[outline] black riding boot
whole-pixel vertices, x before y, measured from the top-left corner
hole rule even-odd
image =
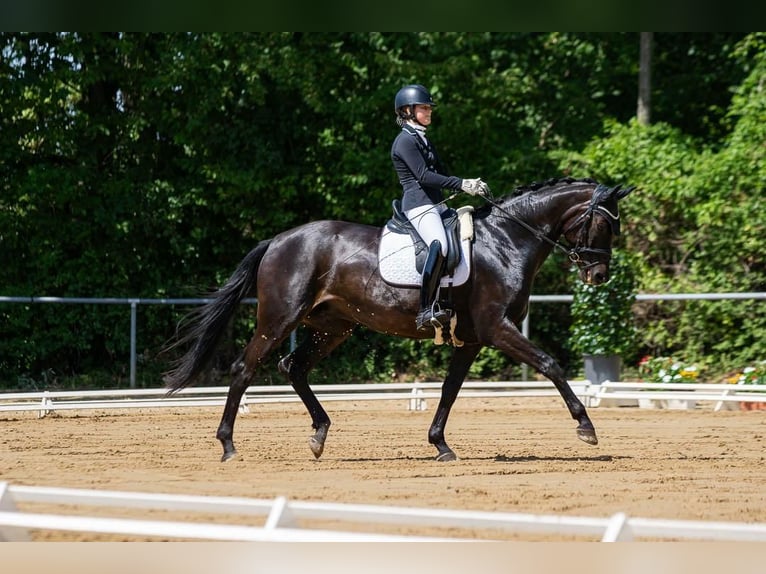
[[[419,331],[424,331],[431,327],[440,328],[446,325],[450,318],[450,313],[446,310],[442,309],[436,301],[436,294],[439,286],[444,258],[441,252],[441,243],[435,240],[431,244],[423,269],[422,276],[420,310],[416,318],[416,326]]]

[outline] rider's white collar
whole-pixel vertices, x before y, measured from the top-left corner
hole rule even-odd
[[[424,142],[427,142],[426,137],[426,127],[413,121],[407,121],[407,125],[414,129]]]

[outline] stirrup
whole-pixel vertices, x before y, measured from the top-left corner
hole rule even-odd
[[[451,309],[444,309],[435,301],[430,308],[424,309],[419,312],[416,318],[416,326],[418,331],[424,331],[429,327],[436,329],[444,328],[448,324],[452,314]]]

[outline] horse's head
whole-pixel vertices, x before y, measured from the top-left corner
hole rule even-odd
[[[634,187],[623,188],[619,185],[613,188],[598,183],[593,191],[589,202],[585,205],[585,209],[572,216],[571,221],[565,225],[564,236],[573,247],[569,252],[570,260],[577,265],[580,279],[587,284],[598,285],[607,282],[610,276],[609,267],[611,257],[612,239],[620,233],[620,219],[618,201],[635,189]]]

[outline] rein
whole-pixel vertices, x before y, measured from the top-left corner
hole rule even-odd
[[[586,247],[580,244],[586,239],[587,227],[596,211],[611,220],[617,220],[618,216],[613,215],[605,207],[598,205],[589,205],[585,212],[581,215],[569,226],[564,231],[564,235],[575,226],[581,223],[581,227],[575,247],[569,248],[561,243],[553,240],[539,230],[533,227],[498,204],[493,197],[484,196],[484,199],[508,218],[523,227],[535,237],[548,243],[554,248],[558,249],[566,255],[571,262],[584,269],[597,265],[598,262],[586,262],[581,258],[580,253],[609,254],[609,250]]]
[[[580,253],[609,254],[609,250],[585,247],[580,244],[585,240],[587,226],[595,212],[607,218],[612,225],[619,220],[619,215],[613,214],[602,205],[591,205],[564,231],[564,235],[577,224],[583,222],[575,247],[569,248],[561,243],[553,240],[539,230],[530,225],[498,204],[491,193],[481,196],[485,201],[501,212],[509,219],[523,227],[535,237],[548,243],[554,248],[564,253],[572,263],[583,269],[595,266],[598,262],[586,262],[581,258]],[[347,256],[338,263],[342,263],[352,258],[361,251],[373,244],[378,239],[374,239]],[[464,192],[458,191],[451,194],[435,205],[445,204]],[[334,265],[322,274],[320,279],[327,274],[336,266]]]

